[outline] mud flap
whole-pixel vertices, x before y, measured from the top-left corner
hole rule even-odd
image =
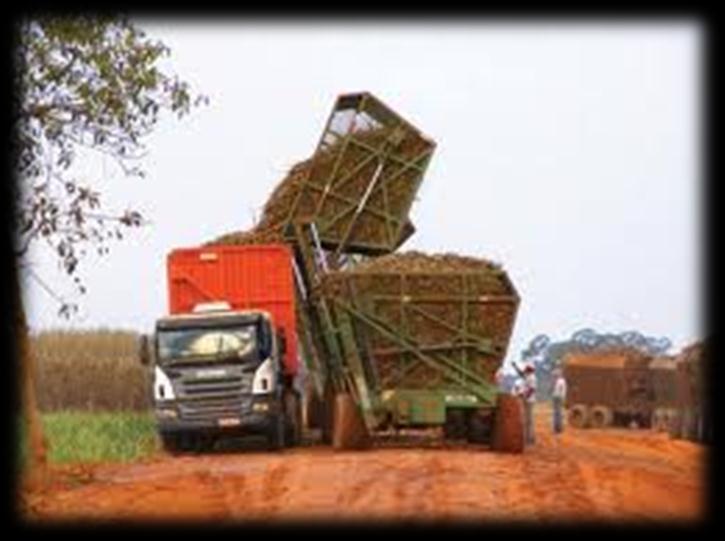
[[[498,394],[498,401],[494,416],[493,432],[491,445],[493,450],[497,452],[510,453],[522,453],[524,450],[524,414],[521,400],[516,396],[505,394]]]
[[[333,448],[337,450],[354,449],[363,449],[369,447],[371,442],[370,437],[359,410],[352,396],[346,393],[335,395],[333,421],[332,440]]]

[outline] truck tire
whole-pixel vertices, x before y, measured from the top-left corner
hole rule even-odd
[[[667,423],[667,430],[670,434],[677,425],[678,421],[678,412],[676,408],[668,408]]]
[[[670,420],[669,430],[669,434],[672,439],[682,439],[682,418],[680,410],[674,410],[671,415]]]
[[[333,448],[337,450],[358,449],[363,449],[369,447],[370,443],[370,438],[362,417],[356,403],[351,395],[347,393],[340,393],[335,398],[334,406],[335,406],[333,417],[334,421],[332,435]]]
[[[162,446],[165,451],[171,454],[178,454],[180,450],[180,444],[179,439],[177,434],[173,433],[160,433],[159,435],[161,440]]]
[[[451,408],[446,410],[446,418],[443,427],[444,438],[446,439],[455,440],[466,439],[468,434],[468,428],[467,424],[466,413],[463,409],[457,408]]]
[[[589,425],[593,428],[605,428],[611,426],[613,418],[613,413],[611,409],[605,406],[599,405],[592,407],[589,413]]]
[[[484,444],[490,444],[492,435],[493,421],[493,412],[489,409],[479,409],[471,412],[468,417],[468,424],[467,439],[469,443]]]
[[[285,402],[285,423],[286,433],[285,435],[286,445],[292,447],[297,446],[301,443],[302,425],[302,416],[300,402],[298,395],[293,391],[285,393],[284,404]]]
[[[495,410],[491,446],[494,451],[506,453],[523,453],[524,449],[524,414],[521,399],[515,396],[506,394],[499,394],[497,406]]]
[[[267,436],[268,448],[273,451],[277,451],[283,449],[285,445],[285,417],[284,413],[276,414],[273,419]]]
[[[672,423],[672,418],[670,410],[663,408],[659,408],[654,411],[652,415],[651,426],[654,431],[659,432],[669,432],[671,423]]]
[[[572,427],[579,428],[586,428],[589,424],[589,408],[585,405],[581,404],[577,404],[569,408],[567,418],[568,416],[568,422]]]

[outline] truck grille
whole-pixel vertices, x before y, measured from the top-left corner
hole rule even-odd
[[[195,420],[214,419],[226,416],[238,416],[241,412],[250,410],[251,404],[251,396],[253,374],[239,374],[241,375],[211,379],[182,379],[177,382],[176,388],[180,417],[187,420]]]

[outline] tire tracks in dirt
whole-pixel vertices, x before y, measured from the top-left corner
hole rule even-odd
[[[289,464],[284,460],[284,456],[280,457],[276,456],[276,463],[270,465],[262,480],[262,502],[264,506],[263,515],[277,515],[282,507],[284,497],[289,492],[289,488],[285,482],[290,470]]]

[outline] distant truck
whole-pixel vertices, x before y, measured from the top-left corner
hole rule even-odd
[[[152,339],[144,338],[142,346],[142,362],[153,365],[153,401],[159,434],[165,447],[171,451],[204,450],[222,435],[263,435],[272,449],[298,444],[301,436],[301,394],[299,390],[295,302],[291,250],[285,245],[251,245],[246,246],[214,246],[173,250],[167,257],[169,315],[157,320]]]
[[[599,428],[610,426],[630,426],[633,422],[639,427],[650,427],[656,403],[650,368],[651,357],[635,351],[623,350],[571,353],[566,356],[563,363],[565,377],[568,383],[567,406],[569,423],[575,427],[584,428],[588,427]]]

